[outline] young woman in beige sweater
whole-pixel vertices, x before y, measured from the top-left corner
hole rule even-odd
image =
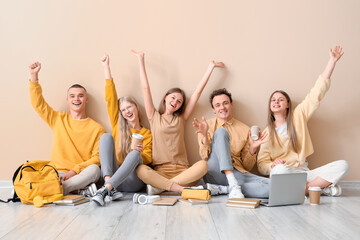
[[[310,170],[306,158],[314,152],[313,147],[309,133],[307,123],[314,112],[319,106],[321,101],[328,90],[331,82],[330,78],[337,62],[343,54],[341,46],[336,46],[334,50],[330,49],[330,58],[326,67],[305,99],[292,111],[292,104],[290,98],[286,92],[278,90],[271,94],[269,101],[268,125],[265,131],[268,132],[269,142],[262,144],[258,156],[257,164],[260,172],[265,175],[284,173],[303,172],[307,172],[307,187],[312,186],[321,187],[325,195],[337,196],[341,194],[341,189],[337,184],[340,179],[346,174],[349,168],[348,163],[344,160],[335,161],[318,168]]]

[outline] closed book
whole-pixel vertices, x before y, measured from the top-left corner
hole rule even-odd
[[[75,206],[91,201],[87,198],[84,198],[80,200],[75,202],[69,203],[56,203],[57,205],[62,206]]]
[[[153,202],[152,201],[152,205],[156,205],[171,206],[175,204],[178,200],[177,198],[161,198],[160,200]]]
[[[203,204],[207,204],[208,202],[207,200],[203,200],[191,199],[179,199],[180,202],[189,204],[190,205],[196,205]]]
[[[86,198],[85,197],[84,195],[65,195],[62,200],[55,201],[52,203],[59,204],[74,203],[82,200]]]
[[[248,208],[253,209],[259,207],[260,204],[258,203],[253,204],[245,203],[228,202],[227,202],[226,205],[228,207],[233,207],[244,208]]]
[[[260,204],[261,200],[257,199],[243,198],[232,198],[228,199],[228,202],[233,203],[239,203],[254,204]]]

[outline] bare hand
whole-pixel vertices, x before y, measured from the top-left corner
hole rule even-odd
[[[78,174],[74,171],[72,170],[68,171],[63,177],[63,181],[65,181]]]
[[[133,54],[141,59],[145,58],[144,57],[144,53],[141,51],[137,51],[132,49],[131,51]]]
[[[222,62],[215,62],[213,59],[211,62],[212,65],[213,63],[214,67],[217,67],[224,68],[225,66],[226,65]]]
[[[37,75],[41,68],[41,63],[39,62],[35,62],[33,63],[28,66],[29,70],[29,73],[32,75]]]
[[[102,58],[101,57],[101,61],[103,65],[104,66],[109,66],[109,56],[106,52]]]
[[[268,136],[267,132],[261,132],[259,129],[259,138],[257,140],[253,140],[251,137],[251,131],[249,131],[249,138],[250,146],[250,150],[252,153],[251,148],[255,153],[257,150],[260,146],[260,145],[269,141],[268,138],[266,141],[267,134]]]
[[[143,150],[143,143],[141,142],[136,146],[135,150],[139,151],[141,153]]]
[[[330,49],[329,51],[330,59],[332,59],[335,63],[341,58],[344,53],[343,51],[342,53],[342,48],[339,46],[335,46],[334,50]]]
[[[207,134],[209,127],[207,122],[206,121],[205,117],[203,115],[201,123],[197,118],[194,118],[194,121],[192,123],[193,127],[197,129],[196,132],[197,133],[199,133],[203,135],[203,136],[207,136]]]
[[[279,164],[284,164],[287,162],[282,160],[283,159],[278,158],[274,160],[271,166],[271,168],[272,168]]]

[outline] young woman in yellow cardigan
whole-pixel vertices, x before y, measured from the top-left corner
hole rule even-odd
[[[105,183],[103,187],[99,189],[92,200],[103,206],[105,197],[109,196],[111,200],[116,200],[122,197],[121,191],[130,192],[136,192],[141,190],[146,185],[137,177],[136,168],[142,164],[150,164],[152,161],[152,136],[150,130],[145,128],[141,124],[141,118],[137,103],[134,98],[127,96],[123,97],[118,100],[115,85],[111,75],[109,63],[109,57],[106,53],[101,60],[104,67],[104,71],[106,80],[105,93],[105,98],[107,102],[107,107],[112,127],[112,134],[105,133],[100,139],[99,148],[101,167],[101,174],[104,179]],[[143,142],[138,144],[135,149],[131,149],[132,133],[143,135]]]
[[[303,172],[307,172],[307,190],[309,186],[315,186],[323,188],[323,194],[334,196],[339,196],[341,193],[341,188],[337,183],[347,172],[349,168],[348,163],[344,160],[335,161],[318,168],[310,170],[306,158],[314,152],[313,147],[309,133],[307,123],[314,112],[319,106],[321,101],[328,90],[331,82],[330,78],[337,62],[343,54],[341,46],[336,46],[334,50],[330,49],[330,58],[326,67],[322,74],[320,75],[315,84],[303,101],[292,111],[292,104],[290,98],[286,92],[278,90],[271,94],[269,101],[268,127],[264,130],[268,132],[269,142],[262,144],[258,156],[257,164],[260,172],[265,175],[284,173]]]

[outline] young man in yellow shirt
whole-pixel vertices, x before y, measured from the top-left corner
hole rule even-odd
[[[53,132],[53,142],[50,160],[55,166],[59,173],[63,183],[64,195],[83,189],[89,185],[88,191],[83,192],[91,196],[96,190],[95,184],[91,184],[98,180],[100,176],[99,144],[99,140],[104,131],[103,127],[86,115],[86,104],[88,100],[86,89],[80,85],[76,84],[72,86],[68,89],[67,97],[70,113],[55,111],[46,103],[42,95],[42,89],[38,81],[38,74],[42,65],[38,62],[34,62],[29,66],[30,80],[30,87],[29,85],[31,103],[35,110],[44,121],[49,125]]]
[[[269,192],[269,179],[257,176],[249,172],[254,166],[256,162],[256,157],[258,149],[263,142],[266,136],[260,135],[259,140],[253,141],[249,136],[249,127],[243,123],[233,118],[233,104],[231,94],[225,89],[220,89],[213,91],[210,97],[210,102],[213,110],[217,117],[206,121],[203,116],[201,121],[194,119],[193,125],[197,130],[200,149],[200,155],[204,160],[208,160],[208,173],[203,177],[212,195],[225,194],[229,194],[229,198],[242,198],[247,197],[268,198]]]

